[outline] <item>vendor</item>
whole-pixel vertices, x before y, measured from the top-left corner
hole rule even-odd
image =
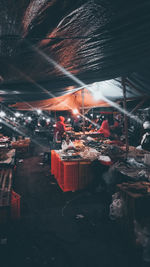
[[[145,132],[142,138],[141,143],[141,148],[145,150],[150,151],[150,121],[146,121],[143,123],[143,127],[145,131]]]
[[[122,133],[122,128],[120,123],[118,119],[116,118],[114,118],[114,123],[111,127],[110,125],[110,130],[112,138],[116,139],[120,139],[120,137]]]
[[[109,122],[107,116],[103,121],[100,128],[97,132],[103,135],[104,137],[109,138],[110,136],[110,127]]]
[[[63,116],[59,116],[59,120],[57,121],[56,126],[54,132],[54,141],[57,142],[61,142],[64,134],[66,132],[66,128],[65,123],[64,124],[65,118]]]

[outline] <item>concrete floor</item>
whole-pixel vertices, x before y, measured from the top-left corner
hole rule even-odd
[[[14,184],[16,192],[21,195],[21,219],[6,226],[3,230],[3,237],[7,239],[6,244],[1,244],[0,247],[2,267],[9,266],[31,266],[70,267],[108,267],[112,266],[119,267],[138,267],[143,266],[140,255],[133,250],[117,226],[115,222],[110,221],[108,217],[108,206],[109,202],[106,196],[91,190],[86,190],[78,192],[71,192],[63,193],[50,173],[50,165],[41,165],[42,159],[40,153],[47,150],[47,145],[33,147],[32,154],[24,158],[23,162],[18,163]]]

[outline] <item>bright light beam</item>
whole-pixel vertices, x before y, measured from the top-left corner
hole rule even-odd
[[[48,62],[54,66],[61,72],[63,73],[68,77],[84,88],[86,87],[87,89],[91,91],[91,88],[85,84],[80,80],[64,68],[57,63],[52,59],[49,57],[43,52],[36,47],[34,46],[32,46],[35,51],[39,54]],[[133,115],[129,112],[120,107],[117,103],[115,103],[102,95],[102,92],[101,94],[102,98],[105,102],[109,103],[109,104],[117,109],[122,113],[123,113],[129,117],[133,119],[139,123],[142,124],[142,121],[140,119]]]
[[[84,83],[72,74],[49,57],[43,52],[36,47],[34,46],[32,46],[33,51],[34,50],[40,55],[48,62],[57,68],[57,69],[79,85],[84,88],[86,87],[89,91],[92,91],[90,87]],[[126,114],[129,117],[133,119],[139,123],[142,124],[142,121],[138,118],[122,108],[117,104],[105,97],[101,94],[103,96],[101,96],[104,101],[110,104],[110,105],[114,107],[122,113]],[[38,84],[29,77],[27,77],[28,79],[29,80],[49,95],[53,97],[56,97],[52,93],[48,91],[44,88]],[[26,75],[22,73],[25,77]],[[32,107],[31,105],[32,109],[35,109]],[[83,117],[82,113],[81,116]],[[85,118],[87,117],[85,116],[84,116]],[[72,109],[71,106],[70,108]],[[29,103],[28,105],[30,105]]]
[[[141,120],[137,117],[132,114],[126,110],[125,110],[122,108],[116,103],[115,103],[104,96],[103,95],[103,100],[108,103],[112,106],[114,107],[122,113],[123,113],[132,119],[133,119],[140,124],[143,124],[142,120]]]
[[[76,83],[82,87],[87,87],[87,85],[80,80],[75,76],[68,71],[57,63],[43,52],[41,50],[34,46],[31,47],[40,55],[48,62],[52,65],[56,67],[60,72],[64,74],[72,80],[76,82]]]

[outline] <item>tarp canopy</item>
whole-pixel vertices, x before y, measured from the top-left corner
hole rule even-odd
[[[32,110],[36,109],[47,110],[56,110],[54,111],[61,110],[71,110],[73,111],[75,109],[81,110],[80,109],[82,106],[83,101],[82,98],[82,91],[80,90],[74,93],[70,94],[69,94],[54,98],[38,101],[32,102],[26,103],[28,102],[22,102],[24,103],[19,102],[12,106],[20,110]],[[85,89],[84,92],[84,108],[99,107],[105,107],[110,106],[108,103],[100,99],[101,100],[96,100],[89,90]]]
[[[150,64],[150,0],[112,0],[16,0],[0,0],[0,76],[1,74],[0,94],[4,101],[8,101],[12,102],[25,100],[27,101],[45,99],[50,97],[47,91],[56,96],[60,96],[68,90],[68,86],[82,87],[85,84],[107,80],[122,76],[129,77],[130,81],[133,79],[135,83],[140,80],[141,89],[146,88],[144,92],[150,94],[149,86],[150,82],[150,75],[148,76]],[[69,73],[76,76],[80,81],[68,76]]]
[[[68,94],[58,97],[56,97],[49,99],[39,101],[25,102],[19,102],[11,106],[21,110],[32,110],[36,109],[49,110],[72,110],[76,108],[79,110],[80,109],[84,106],[84,108],[105,107],[112,105],[108,102],[111,100],[112,101],[123,100],[123,91],[121,81],[120,79],[113,79],[111,80],[90,84],[86,90],[86,88],[78,90]],[[142,95],[134,89],[131,91],[130,87],[126,85],[126,95],[127,99],[134,99],[141,98]]]

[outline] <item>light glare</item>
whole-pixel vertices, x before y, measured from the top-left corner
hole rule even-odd
[[[73,114],[78,114],[78,110],[76,109],[74,109],[73,112]]]
[[[5,117],[6,115],[7,114],[3,111],[0,111],[0,117]]]

